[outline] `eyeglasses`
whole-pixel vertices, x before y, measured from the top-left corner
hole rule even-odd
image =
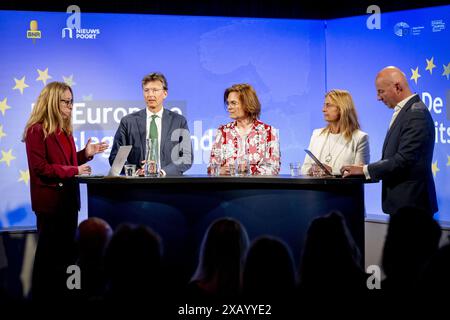
[[[227,101],[226,100],[225,105],[230,106],[234,106],[234,107],[239,105],[239,102],[237,101]]]
[[[65,103],[67,106],[72,105],[73,105],[73,100],[69,100],[61,99],[60,101]]]
[[[161,91],[165,89],[160,88],[160,89],[149,88],[148,90],[147,88],[143,91],[155,94],[157,94]]]

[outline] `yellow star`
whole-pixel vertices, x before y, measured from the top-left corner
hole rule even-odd
[[[437,161],[436,160],[433,164],[432,162],[432,172],[434,177],[436,177],[437,172],[440,171],[440,170],[437,165]]]
[[[20,178],[17,180],[18,182],[23,181],[27,186],[30,178],[29,171],[30,170],[24,170],[26,171],[19,170],[20,172]]]
[[[443,65],[444,71],[442,75],[447,77],[447,80],[449,80],[450,70],[450,64],[449,62],[447,66],[445,65]]]
[[[47,80],[52,78],[48,73],[48,68],[47,68],[43,71],[42,71],[39,69],[37,69],[39,76],[36,80],[37,81],[43,81],[43,84],[46,85]]]
[[[71,87],[77,84],[73,81],[73,75],[70,75],[70,77],[67,77],[63,76],[63,79],[66,84]]]
[[[426,69],[427,70],[431,71],[430,72],[431,75],[432,73],[432,69],[437,67],[436,66],[435,64],[434,66],[434,58],[433,56],[430,60],[426,59],[427,64]]]
[[[12,149],[11,149],[7,152],[1,150],[2,154],[2,159],[1,157],[0,162],[6,162],[7,166],[9,167],[12,160],[16,159],[16,157],[12,155]]]
[[[450,166],[450,156],[447,156],[448,160],[447,164],[446,165],[446,166]]]
[[[6,134],[3,130],[3,125],[0,125],[0,141],[2,137],[6,136]]]
[[[14,80],[16,84],[13,90],[16,89],[20,90],[21,94],[23,94],[24,89],[28,87],[29,87],[25,82],[25,76],[21,78],[23,79],[17,80],[19,79],[14,78]]]
[[[417,81],[419,77],[421,77],[420,73],[419,75],[418,67],[415,68],[417,69],[413,69],[411,68],[412,75],[410,79],[415,81],[416,85],[417,83]]]
[[[11,108],[11,107],[7,105],[7,98],[4,99],[4,100],[0,102],[0,112],[1,110],[3,117],[5,114],[6,110]]]

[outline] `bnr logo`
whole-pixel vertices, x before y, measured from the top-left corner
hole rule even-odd
[[[81,28],[81,12],[80,8],[76,5],[72,5],[67,8],[67,13],[73,13],[67,18],[66,22],[66,26],[68,27],[62,29],[62,38],[66,38],[66,33],[71,40],[73,37],[73,30],[77,28],[77,30]]]
[[[27,37],[28,39],[32,39],[33,43],[35,43],[36,39],[41,39],[41,32],[42,31],[38,30],[38,24],[37,20],[34,20],[30,21],[30,30],[27,30]]]

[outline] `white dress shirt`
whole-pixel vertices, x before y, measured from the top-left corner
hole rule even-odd
[[[158,157],[159,163],[160,165],[161,153],[161,137],[162,123],[162,119],[164,108],[160,108],[162,109],[156,113],[151,112],[148,108],[146,108],[146,112],[147,116],[146,121],[146,138],[148,138],[150,133],[150,126],[152,119],[152,115],[157,115],[156,119],[155,117],[155,122],[157,127],[158,135]],[[160,170],[163,174],[164,177],[166,175],[165,174],[164,170]]]
[[[414,94],[412,95],[411,95],[399,102],[395,108],[394,107],[394,112],[390,123],[389,128],[391,127],[395,120],[401,110],[406,104],[415,94]]]

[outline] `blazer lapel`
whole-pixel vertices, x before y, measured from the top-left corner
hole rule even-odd
[[[66,162],[66,164],[71,164],[71,162],[67,154],[66,154],[62,145],[60,142],[59,138],[57,137],[57,133],[54,133],[54,134],[48,137],[49,139],[50,137],[54,139],[59,147],[60,151],[63,155]]]
[[[141,158],[145,160],[146,140],[146,109],[144,109],[140,111],[139,115],[136,120],[137,124],[138,132],[138,138],[140,139],[141,143]]]
[[[387,143],[391,135],[394,130],[402,121],[402,119],[405,115],[408,110],[413,104],[419,100],[420,100],[418,96],[416,95],[409,100],[401,110],[397,116],[394,122],[390,128],[389,129],[387,133],[384,141],[382,154],[384,157],[384,153],[387,146]]]
[[[161,159],[163,159],[163,153],[165,149],[164,148],[167,141],[165,140],[170,139],[170,134],[169,136],[171,126],[172,118],[172,116],[168,110],[164,109],[161,121],[161,138],[160,151]]]
[[[76,147],[72,135],[71,136],[70,134],[69,139],[71,146],[72,152],[72,165],[74,165],[78,166],[78,162],[77,155]],[[80,147],[81,149],[81,146]]]
[[[316,137],[315,142],[312,147],[310,151],[317,157],[321,157],[319,156],[324,152],[324,148],[326,147],[327,142],[329,143],[329,141],[327,141],[328,138],[328,133],[319,133]],[[321,146],[320,148],[319,150],[319,146]]]

